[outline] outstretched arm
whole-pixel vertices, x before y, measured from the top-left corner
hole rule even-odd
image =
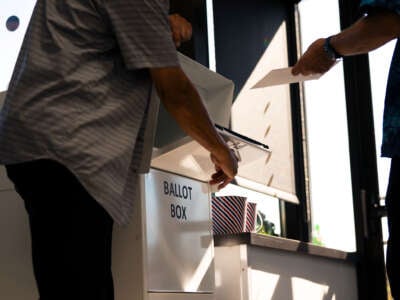
[[[333,48],[339,53],[344,56],[348,56],[366,53],[379,47],[391,40],[400,36],[400,16],[394,12],[388,11],[380,11],[369,15],[362,18],[348,28],[336,35],[332,36],[330,43]],[[326,73],[335,63],[327,54],[324,50],[325,39],[318,39],[309,47],[293,68],[292,73],[295,75],[300,74],[307,75],[317,73]]]
[[[169,67],[167,68],[161,68],[151,69],[150,72],[161,100],[167,110],[173,117],[184,131],[198,142],[211,153],[211,157],[216,169],[216,173],[212,175],[211,184],[219,184],[219,188],[226,186],[234,177],[237,172],[237,161],[234,155],[225,142],[216,130],[202,101],[197,91],[180,67]]]

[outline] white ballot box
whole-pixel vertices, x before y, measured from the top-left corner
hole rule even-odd
[[[141,176],[141,185],[140,200],[135,203],[135,215],[131,223],[125,228],[117,228],[114,233],[113,265],[116,300],[195,299],[203,300],[214,299],[214,284],[213,239],[211,230],[210,211],[210,196],[208,184],[160,170],[151,169],[149,173]]]

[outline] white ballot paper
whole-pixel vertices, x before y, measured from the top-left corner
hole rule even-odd
[[[271,70],[268,74],[255,84],[252,89],[265,87],[277,85],[293,83],[316,79],[320,78],[323,74],[314,74],[305,76],[300,74],[295,76],[291,74],[292,67],[287,67],[289,68],[284,68]]]

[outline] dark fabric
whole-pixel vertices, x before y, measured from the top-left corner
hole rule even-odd
[[[391,157],[400,156],[400,43],[398,39],[393,55],[388,78],[385,100],[383,123],[383,134],[381,150],[381,155],[384,157]],[[391,11],[400,14],[400,0],[362,0],[360,4],[361,13],[369,14],[378,13],[384,11]]]
[[[360,8],[363,13],[368,13],[377,11],[382,10],[391,10],[400,13],[400,0],[361,0],[360,4]]]
[[[32,251],[34,272],[41,300],[113,300],[113,284],[111,270],[111,246],[113,221],[107,213],[87,192],[71,172],[61,164],[50,160],[38,160],[24,163],[6,166],[8,175],[14,184],[17,191],[24,200],[29,217],[32,241]]]
[[[386,196],[386,204],[388,212],[388,221],[389,237],[387,249],[387,271],[394,300],[400,299],[400,156],[392,158],[390,174],[388,188]]]
[[[400,43],[398,39],[394,52],[389,73],[386,93],[383,126],[382,156],[389,157],[400,156]]]

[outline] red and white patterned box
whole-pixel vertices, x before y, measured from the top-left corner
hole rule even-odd
[[[215,235],[222,234],[231,234],[254,231],[256,216],[256,203],[248,202],[246,197],[238,196],[221,196],[219,197],[212,197],[212,216],[213,232]]]

